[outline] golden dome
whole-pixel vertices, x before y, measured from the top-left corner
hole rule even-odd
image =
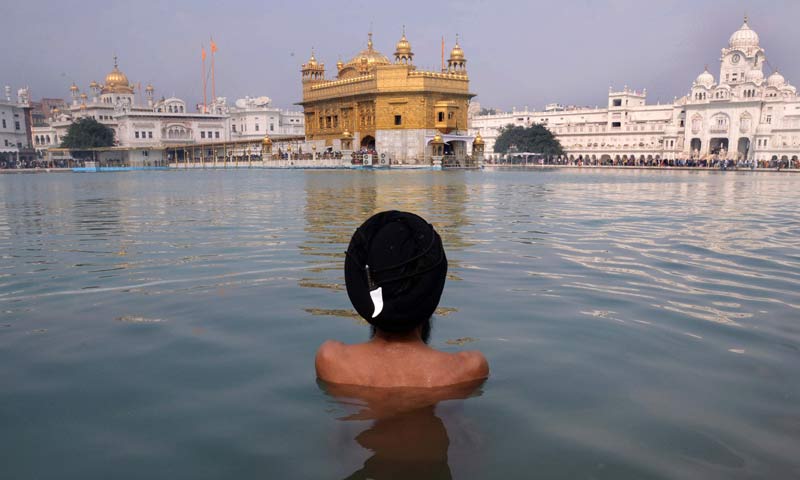
[[[410,44],[405,35],[405,30],[403,26],[403,33],[401,38],[396,45],[396,49],[395,56],[402,55],[406,55],[411,53],[411,48]]]
[[[79,89],[77,85],[73,82],[73,83],[69,88],[71,92],[77,92]]]
[[[102,89],[102,93],[120,93],[133,94],[133,88],[131,87],[127,77],[123,72],[119,70],[116,57],[115,56],[113,69],[105,78],[105,82]]]
[[[96,81],[92,81],[89,85],[89,87],[93,89],[99,87],[99,85]]]
[[[313,49],[312,50],[311,56],[306,65],[310,67],[315,66],[318,64],[318,63],[315,57]]]
[[[266,134],[262,141],[262,145],[266,146],[270,146],[274,143],[273,142],[269,136],[267,135]]]
[[[337,70],[342,70],[342,69],[344,66],[343,62],[340,60],[338,60],[336,66],[337,66]]]
[[[344,139],[348,139],[352,138],[352,134],[348,131],[350,130],[345,129],[342,134],[342,138]]]
[[[86,104],[81,104],[80,107],[81,110],[86,110],[87,108]]]
[[[153,88],[152,84],[148,84],[145,90],[148,92],[153,92],[154,90],[154,86]]]
[[[378,65],[387,65],[391,64],[388,58],[373,48],[372,35],[370,31],[367,49],[363,50],[345,64],[343,70],[349,67],[353,67],[357,69],[362,68],[371,68]]]
[[[443,142],[443,140],[440,134],[438,132],[433,138],[431,142],[432,143],[438,144],[442,144]]]
[[[80,98],[83,100],[85,100],[89,97],[88,96],[85,92],[80,94]]]
[[[455,45],[451,51],[450,56],[450,60],[464,60],[464,53],[457,40]]]
[[[473,142],[474,145],[484,145],[484,141],[481,136],[480,133],[478,133],[475,138]]]

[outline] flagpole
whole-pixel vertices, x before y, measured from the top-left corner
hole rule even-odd
[[[207,113],[207,83],[205,65],[206,54],[204,48],[201,44],[202,71],[203,93],[203,113]]]
[[[443,73],[445,70],[444,56],[445,46],[444,36],[442,36],[441,47],[441,69]]]
[[[215,86],[215,57],[216,45],[213,40],[213,37],[211,37],[211,66],[212,88],[212,103],[216,101]]]

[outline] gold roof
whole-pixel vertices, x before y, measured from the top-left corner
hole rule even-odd
[[[464,60],[464,53],[457,40],[455,45],[451,51],[450,56],[450,60]]]
[[[324,70],[324,65],[318,62],[315,56],[314,49],[312,48],[311,55],[307,63],[303,64],[301,70],[313,70],[320,71]]]
[[[444,143],[443,140],[443,139],[439,133],[437,133],[433,138],[431,142],[432,143],[439,144]]]
[[[266,134],[262,141],[262,145],[267,146],[269,146],[273,144],[273,142],[269,136],[267,135]]]
[[[372,34],[371,31],[368,35],[368,40],[367,49],[363,50],[345,64],[344,68],[350,67],[354,67],[357,69],[362,65],[368,68],[378,65],[386,65],[391,64],[390,60],[384,55],[373,48]]]
[[[147,93],[148,92],[153,92],[154,90],[154,86],[153,88],[152,84],[148,84],[146,88]]]
[[[411,54],[411,48],[410,44],[405,35],[405,31],[403,27],[403,33],[401,38],[398,42],[396,46],[396,50],[395,55],[407,54]]]
[[[95,88],[99,87],[99,85],[96,81],[92,81],[89,85],[90,88]]]
[[[128,80],[127,76],[120,70],[119,70],[116,57],[114,59],[114,69],[105,77],[105,81],[102,89],[102,93],[122,93],[131,94],[133,93],[133,89]]]
[[[484,141],[480,133],[478,133],[475,138],[473,142],[474,145],[484,145]]]
[[[77,85],[73,82],[73,83],[70,87],[70,91],[73,92],[77,92],[79,89]]]

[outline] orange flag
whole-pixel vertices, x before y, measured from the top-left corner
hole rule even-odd
[[[205,47],[201,47],[201,57],[204,62],[206,59],[206,52],[204,48]]]
[[[218,52],[217,51],[218,49],[216,43],[215,43],[212,38],[210,41],[210,48],[212,53]]]

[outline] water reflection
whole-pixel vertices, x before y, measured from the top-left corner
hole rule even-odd
[[[349,413],[337,419],[343,422],[367,422],[367,427],[352,438],[359,446],[372,454],[363,465],[345,479],[452,479],[448,456],[450,441],[445,423],[437,413],[437,404],[452,400],[461,400],[481,395],[483,380],[462,384],[437,388],[369,388],[350,385],[339,385],[318,381],[319,386],[325,393],[334,398],[337,405]]]

